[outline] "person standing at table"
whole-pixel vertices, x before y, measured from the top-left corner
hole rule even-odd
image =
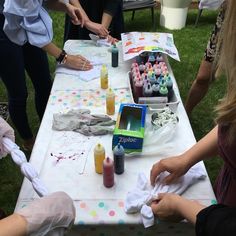
[[[227,77],[227,92],[225,96],[220,102],[216,110],[218,115],[216,120],[217,124],[215,128],[211,131],[191,148],[182,154],[177,156],[164,159],[154,164],[151,170],[150,177],[151,183],[154,184],[156,178],[162,172],[167,170],[170,174],[163,180],[167,184],[174,181],[179,177],[186,173],[193,165],[202,160],[213,157],[218,154],[224,159],[224,164],[217,178],[214,189],[218,204],[206,208],[198,203],[183,199],[179,196],[166,194],[159,196],[159,200],[152,203],[152,208],[155,214],[162,219],[167,219],[178,220],[182,217],[189,219],[191,222],[196,223],[196,229],[197,235],[234,235],[236,231],[236,161],[235,157],[236,149],[236,92],[236,43],[236,0],[228,0],[227,4],[226,17],[224,27],[221,31],[221,35],[223,38],[222,46],[218,66],[217,75],[223,70]]]
[[[114,43],[121,38],[121,34],[124,30],[123,11],[123,0],[95,0],[97,1],[89,0],[72,0],[75,6],[77,3],[78,8],[80,3],[86,13],[88,17],[85,23],[83,29],[79,26],[72,23],[66,14],[65,24],[64,41],[71,39],[90,39],[89,33],[94,33],[103,38],[107,37],[110,42]]]
[[[29,123],[26,108],[28,93],[26,84],[25,71],[26,70],[33,84],[35,92],[35,104],[37,113],[40,119],[42,119],[52,85],[47,56],[44,50],[56,58],[57,62],[61,64],[63,63],[68,67],[80,70],[87,70],[92,68],[90,62],[80,55],[69,55],[52,43],[52,24],[51,19],[42,6],[42,1],[32,1],[0,0],[0,38],[1,42],[0,47],[0,65],[0,77],[6,87],[8,94],[9,111],[11,119],[18,132],[23,140],[23,146],[25,150],[32,150],[34,139]],[[64,10],[70,15],[75,23],[79,23],[79,17],[83,21],[84,19],[81,11],[72,5],[53,0],[54,1],[46,1],[51,8],[55,7],[58,10]]]
[[[224,17],[227,5],[227,0],[225,0],[221,5],[220,10],[218,15],[212,32],[209,40],[207,44],[207,48],[205,50],[204,57],[201,63],[196,77],[192,84],[185,103],[185,107],[187,114],[191,114],[192,111],[195,107],[204,97],[207,94],[210,84],[215,80],[214,73],[216,65],[213,62],[216,57],[216,61],[219,56],[220,55],[216,55],[217,47],[220,47],[221,41],[219,38],[219,33],[222,26],[223,25]],[[218,41],[219,45],[217,46]]]

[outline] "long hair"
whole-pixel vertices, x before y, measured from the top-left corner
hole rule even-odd
[[[220,56],[218,64],[218,68],[217,75],[220,72],[224,72],[227,78],[227,90],[226,94],[223,99],[222,98],[216,108],[217,114],[216,122],[219,124],[226,124],[230,126],[229,133],[229,139],[231,140],[236,137],[236,0],[228,0],[227,5],[226,14],[224,22],[224,26],[222,29],[221,34],[223,41],[221,47]]]

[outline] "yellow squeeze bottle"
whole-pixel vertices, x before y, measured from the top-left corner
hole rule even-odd
[[[106,113],[109,115],[114,115],[115,111],[115,95],[112,89],[110,88],[109,88],[106,94]]]
[[[95,170],[98,174],[102,174],[103,170],[103,161],[105,158],[105,150],[103,146],[99,143],[95,146],[94,151],[94,158],[95,166]]]
[[[103,63],[100,73],[100,78],[101,88],[103,89],[107,89],[108,87],[108,73],[107,66],[104,64]]]

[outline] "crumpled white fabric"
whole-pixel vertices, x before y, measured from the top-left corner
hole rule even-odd
[[[128,192],[125,201],[125,212],[129,214],[140,212],[141,214],[141,218],[145,228],[152,226],[154,223],[154,216],[151,207],[149,206],[153,200],[157,199],[159,193],[175,193],[180,195],[189,187],[197,182],[206,178],[206,176],[201,166],[197,164],[190,169],[186,174],[179,178],[176,182],[169,185],[165,185],[162,183],[164,178],[170,173],[166,172],[163,172],[157,177],[155,186],[153,187],[149,184],[149,180],[147,178],[144,173],[139,173],[138,176],[136,187],[132,190]]]
[[[199,5],[199,9],[218,9],[223,2],[225,0],[201,0]]]
[[[44,184],[43,183],[39,178],[38,174],[35,170],[32,164],[27,162],[27,160],[24,153],[20,150],[19,151],[19,147],[9,139],[7,138],[3,138],[3,144],[6,151],[11,154],[13,160],[20,168],[22,173],[28,180],[32,182],[32,185],[34,189],[40,197],[47,195],[48,195],[48,191]]]
[[[109,133],[112,134],[114,129],[113,127],[107,127],[109,126],[113,126],[116,122],[109,117],[109,116],[102,114],[91,114],[91,111],[88,109],[72,109],[65,113],[57,113],[53,114],[53,123],[52,128],[55,130],[62,131],[73,131],[78,132],[87,136],[94,135],[104,135]]]

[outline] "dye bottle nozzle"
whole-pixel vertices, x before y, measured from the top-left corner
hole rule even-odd
[[[159,91],[160,96],[165,97],[169,96],[168,95],[168,90],[166,86],[162,86],[161,84]]]
[[[153,97],[154,96],[158,96],[159,94],[159,84],[158,83],[154,83],[152,86]]]
[[[118,174],[122,174],[124,171],[125,152],[124,148],[123,147],[119,142],[114,148],[113,151],[114,161],[114,165],[115,173]]]
[[[144,90],[144,92],[143,96],[146,97],[151,97],[153,92],[152,89],[151,83],[148,83]]]

